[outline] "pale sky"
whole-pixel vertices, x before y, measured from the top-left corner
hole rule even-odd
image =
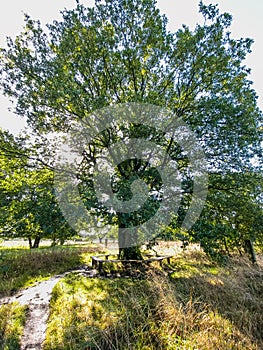
[[[258,103],[259,107],[263,110],[263,67],[262,63],[263,59],[263,23],[262,17],[263,13],[263,0],[204,0],[205,4],[214,3],[218,3],[220,12],[229,12],[233,17],[233,22],[230,30],[234,38],[247,37],[253,38],[255,41],[252,47],[252,52],[246,60],[246,65],[253,70],[250,77],[254,84],[253,86],[259,96]],[[6,36],[14,37],[22,30],[23,24],[23,12],[28,14],[34,19],[38,19],[44,24],[52,22],[52,20],[61,18],[59,11],[65,8],[70,9],[75,7],[75,0],[47,0],[43,1],[29,0],[8,0],[1,3],[0,22],[0,47],[4,47]],[[203,21],[198,11],[198,6],[199,0],[157,0],[157,5],[160,9],[168,18],[168,29],[175,32],[183,24],[188,25],[192,30],[196,23]],[[24,124],[23,120],[8,111],[10,104],[7,99],[0,95],[0,127],[7,129],[14,133],[18,132]],[[88,6],[93,4],[94,0],[82,0],[82,3]]]

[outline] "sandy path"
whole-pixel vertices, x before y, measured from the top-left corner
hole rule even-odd
[[[23,336],[21,340],[21,350],[30,349],[42,349],[42,344],[45,339],[46,327],[49,314],[49,304],[53,288],[62,276],[56,276],[47,281],[45,281],[36,286],[29,289],[21,296],[15,299],[23,305],[24,304],[28,305],[28,313]]]
[[[22,305],[28,305],[28,310],[26,322],[24,329],[24,333],[21,340],[21,350],[33,349],[38,350],[42,349],[42,345],[45,339],[47,324],[49,313],[49,305],[53,289],[59,280],[71,272],[86,275],[84,276],[94,277],[96,271],[88,269],[87,267],[82,267],[76,270],[67,272],[63,274],[54,276],[48,280],[41,282],[35,286],[23,290],[11,297],[5,297],[0,300],[0,304],[5,304],[14,302],[18,302]]]

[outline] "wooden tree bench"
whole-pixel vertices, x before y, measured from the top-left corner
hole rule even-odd
[[[146,255],[147,258],[142,260],[129,260],[113,259],[109,259],[109,256],[111,256],[111,254],[107,254],[105,255],[93,256],[91,257],[92,261],[92,267],[98,269],[99,273],[103,270],[103,264],[106,263],[119,263],[119,262],[124,264],[135,263],[140,264],[144,263],[148,265],[153,262],[159,262],[160,266],[162,266],[162,262],[166,259],[168,263],[169,264],[170,264],[170,260],[172,256],[156,256]]]

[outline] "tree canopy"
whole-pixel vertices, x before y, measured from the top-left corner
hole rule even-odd
[[[262,160],[262,114],[257,105],[257,97],[249,79],[249,70],[243,63],[246,56],[250,51],[253,41],[247,38],[233,39],[230,32],[231,14],[219,13],[218,6],[198,4],[204,20],[192,31],[185,25],[173,34],[166,29],[167,20],[157,8],[155,0],[95,0],[95,7],[86,7],[78,2],[74,10],[63,10],[63,21],[55,21],[42,29],[40,23],[26,16],[24,31],[14,39],[9,38],[7,48],[1,50],[1,72],[3,92],[15,102],[15,112],[27,119],[28,124],[37,135],[41,136],[51,132],[69,132],[74,122],[88,118],[91,113],[101,108],[127,102],[146,103],[169,108],[177,119],[181,118],[194,132],[206,155],[210,189],[207,207],[221,213],[221,202],[225,212],[228,208],[228,199],[223,199],[225,193],[230,193],[234,183],[236,188],[245,190],[241,179],[244,173],[258,171],[251,161],[255,157]],[[184,195],[177,219],[186,214],[194,181],[188,170],[187,158],[174,139],[168,139],[158,130],[143,129],[141,125],[131,125],[123,131],[126,136],[144,137],[159,144],[179,166],[183,181]],[[89,144],[83,157],[86,168],[80,169],[83,195],[90,210],[94,205],[98,209],[100,205],[90,194],[90,176],[87,172],[109,142],[113,143],[119,130],[119,125],[115,130],[111,129]],[[129,182],[123,200],[130,193],[131,173],[145,171],[143,162],[130,160],[118,168],[119,176]],[[104,220],[111,222],[113,218],[105,211]],[[158,179],[158,174],[148,175]],[[123,175],[129,169],[129,175]],[[235,201],[235,194],[230,201]]]

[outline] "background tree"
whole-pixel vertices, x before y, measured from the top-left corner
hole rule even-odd
[[[196,224],[192,233],[193,239],[199,241],[205,250],[212,256],[222,258],[223,255],[230,255],[230,252],[237,249],[241,255],[245,252],[248,253],[252,261],[256,263],[253,248],[253,243],[256,243],[259,248],[262,249],[262,219],[263,215],[262,196],[262,175],[258,172],[245,171],[242,173],[237,173],[227,174],[223,176],[220,174],[214,174],[210,178],[210,189],[206,206],[200,219]]]
[[[0,194],[1,202],[0,225],[0,234],[5,237],[23,237],[28,239],[30,248],[38,248],[41,238],[47,238],[52,239],[55,243],[58,239],[62,244],[66,238],[71,236],[73,232],[63,217],[55,198],[53,183],[53,172],[38,161],[34,154],[34,149],[28,150],[25,145],[25,140],[15,138],[7,132],[0,131]]]
[[[63,11],[63,20],[59,22],[55,21],[43,30],[39,23],[26,16],[24,31],[14,40],[8,38],[8,48],[1,51],[1,66],[2,84],[4,93],[16,102],[16,114],[25,116],[29,125],[40,136],[48,132],[69,131],[73,123],[86,117],[94,110],[117,103],[126,102],[145,102],[167,107],[174,113],[174,118],[182,118],[195,132],[204,149],[208,162],[208,171],[217,175],[212,182],[213,188],[222,181],[221,177],[233,173],[242,174],[243,170],[252,167],[251,159],[255,156],[261,157],[260,130],[262,123],[262,115],[257,106],[255,93],[248,78],[249,70],[242,64],[252,44],[252,39],[235,40],[230,36],[231,14],[219,14],[217,7],[212,5],[205,6],[201,1],[199,7],[205,22],[197,25],[193,32],[185,25],[175,33],[168,32],[166,28],[167,19],[160,15],[154,0],[96,0],[94,8],[86,8],[78,3],[74,10]],[[185,195],[182,209],[187,209],[192,189],[192,178],[187,170],[188,163],[175,140],[171,139],[166,143],[159,142],[173,159],[179,163],[184,182]],[[84,157],[87,165],[96,161],[96,155],[108,144],[104,134],[99,140],[95,140]],[[88,208],[94,207],[98,214],[100,204],[91,196],[87,198],[88,186],[83,194]],[[118,168],[119,174],[131,169],[126,181],[130,181],[130,174],[139,166],[131,161]],[[138,256],[138,251],[132,253],[132,249],[126,249],[123,257]],[[151,132],[150,137],[156,140],[160,136],[158,130]],[[89,183],[87,176],[83,171],[82,177],[83,183]],[[111,222],[112,218],[105,211],[104,219]],[[114,139],[116,130],[108,134]],[[128,134],[136,126],[131,125]],[[137,130],[137,138],[142,132]],[[231,189],[231,181],[226,185]]]

